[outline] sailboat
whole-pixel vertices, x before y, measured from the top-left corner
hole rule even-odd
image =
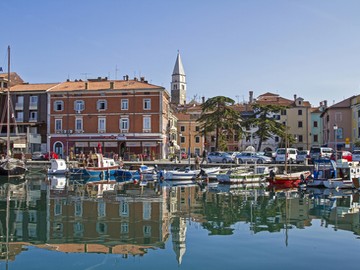
[[[7,129],[7,149],[6,156],[1,160],[0,161],[0,175],[11,176],[16,176],[25,174],[26,170],[26,165],[24,161],[25,160],[15,158],[11,156],[11,150],[10,143],[11,145],[10,136],[10,118],[11,120],[10,113],[11,102],[10,97],[10,86],[11,82],[10,77],[10,46],[8,46],[8,72],[7,95],[7,100],[6,104],[7,114],[7,121],[6,125]]]
[[[281,189],[292,188],[298,187],[301,183],[305,183],[311,174],[312,173],[308,170],[301,171],[297,172],[291,172],[291,168],[290,167],[290,172],[288,172],[288,162],[287,158],[288,154],[288,143],[287,132],[287,127],[286,125],[285,134],[285,165],[283,173],[279,174],[275,174],[275,172],[270,170],[270,174],[267,178],[268,183],[269,181],[270,187]]]

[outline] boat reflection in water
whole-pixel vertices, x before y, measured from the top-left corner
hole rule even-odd
[[[112,177],[108,179],[92,178],[71,179],[64,176],[45,176],[30,178],[11,186],[6,181],[1,184],[1,213],[8,213],[0,216],[1,227],[8,230],[1,230],[2,249],[6,251],[1,258],[15,261],[17,255],[25,251],[24,246],[34,246],[44,249],[67,253],[85,253],[118,254],[125,259],[129,256],[143,256],[153,250],[171,248],[177,264],[181,264],[186,259],[188,231],[190,224],[195,223],[210,235],[231,235],[238,233],[236,224],[247,224],[248,230],[255,234],[265,231],[271,233],[285,233],[284,245],[291,245],[291,230],[311,227],[314,220],[319,219],[324,227],[332,226],[337,230],[349,230],[359,235],[359,194],[355,191],[342,191],[319,189],[309,189],[303,192],[297,189],[267,190],[260,187],[254,188],[232,188],[228,190],[204,188],[196,184],[187,185],[183,184],[175,185],[165,182],[149,182],[145,185],[141,185],[137,182],[124,182]],[[172,245],[167,247],[166,243],[171,240]]]

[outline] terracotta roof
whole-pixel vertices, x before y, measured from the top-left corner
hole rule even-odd
[[[293,100],[286,99],[275,94],[267,93],[265,94],[260,96],[256,99],[255,103],[266,105],[264,104],[275,104],[283,106],[290,106],[293,102]]]
[[[141,89],[148,90],[161,89],[165,89],[162,87],[150,84],[145,82],[134,80],[107,80],[105,81],[74,81],[64,82],[59,84],[53,88],[49,90],[49,92],[68,91],[88,91],[107,90],[111,89],[118,90],[124,90]]]
[[[23,79],[15,72],[10,72],[10,75],[11,85],[15,85],[24,83]],[[0,78],[6,78],[7,80],[8,76],[8,73],[0,73]]]
[[[13,92],[30,91],[45,91],[57,85],[57,83],[46,83],[42,84],[38,83],[40,84],[19,84],[11,87],[11,91]]]

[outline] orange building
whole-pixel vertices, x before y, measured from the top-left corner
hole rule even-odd
[[[109,80],[105,78],[101,78],[84,81],[69,81],[61,83],[48,90],[48,100],[49,112],[48,119],[49,149],[64,157],[73,154],[87,153],[101,150],[107,156],[117,154],[126,160],[139,158],[150,159],[164,158],[167,154],[167,128],[169,113],[169,103],[170,97],[165,88],[148,83],[144,78],[129,80],[128,76],[124,76],[124,80]]]

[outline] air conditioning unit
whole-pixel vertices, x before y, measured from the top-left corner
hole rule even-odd
[[[73,130],[69,130],[69,134],[72,134],[73,132]]]
[[[56,134],[61,134],[63,132],[60,130],[56,130]]]
[[[106,131],[102,130],[97,131],[100,133],[104,133]]]
[[[77,110],[76,113],[79,114],[82,112],[79,110]]]
[[[63,130],[62,133],[65,134],[67,133],[67,130]]]
[[[144,133],[150,133],[150,130],[144,130]]]

